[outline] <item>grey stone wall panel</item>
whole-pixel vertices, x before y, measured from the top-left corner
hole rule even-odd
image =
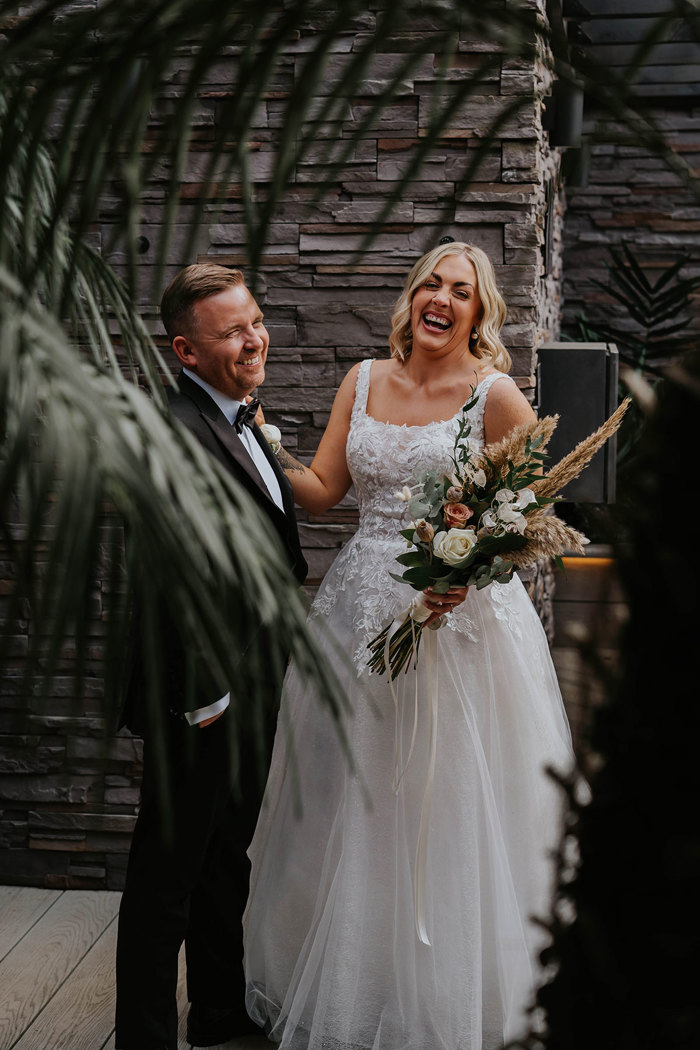
[[[412,262],[445,234],[476,243],[489,253],[510,312],[505,332],[519,386],[532,396],[535,345],[556,328],[559,302],[556,272],[543,277],[542,252],[546,181],[557,180],[559,157],[548,148],[537,99],[548,87],[547,58],[542,52],[526,63],[500,58],[497,40],[472,40],[464,31],[442,77],[438,72],[447,44],[437,16],[426,16],[377,51],[353,97],[339,98],[336,85],[357,49],[374,43],[375,12],[366,11],[357,18],[355,31],[332,43],[327,78],[306,119],[294,180],[269,226],[258,295],[271,336],[267,381],[261,392],[268,419],[281,427],[286,445],[309,463],[322,435],[338,385],[351,366],[362,358],[386,356],[391,311]],[[122,888],[129,837],[137,811],[141,744],[124,731],[112,736],[113,713],[105,712],[100,673],[101,594],[94,594],[89,677],[82,698],[76,695],[74,655],[67,646],[64,667],[47,700],[16,677],[0,687],[0,880],[45,886]],[[228,48],[210,71],[196,104],[193,138],[179,186],[180,211],[171,236],[165,283],[188,262],[210,260],[247,269],[245,213],[241,178],[227,156],[210,163],[213,137],[226,128],[240,48]],[[253,195],[262,199],[276,171],[279,135],[287,120],[291,92],[323,25],[305,24],[278,64],[256,113],[248,154]],[[648,236],[657,238],[656,251],[688,234],[698,216],[675,215],[686,231],[672,228],[651,199],[662,174],[639,157],[634,180],[622,187],[614,180],[621,153],[609,152],[604,173],[589,193],[590,201],[608,200],[614,218],[625,194],[648,213]],[[141,282],[138,294],[145,322],[162,348],[166,347],[156,308],[162,289],[152,287],[164,203],[171,190],[172,162],[162,158],[155,166],[143,198],[143,233],[150,245],[139,259]],[[337,552],[357,526],[357,502],[352,490],[339,506],[320,516],[299,512],[302,540],[311,569],[306,591],[311,595]],[[361,257],[357,254],[369,229],[416,157],[433,106],[444,112],[458,84],[478,70],[484,73],[470,98],[460,106],[392,206],[377,240]],[[391,104],[368,120],[363,140],[352,145],[339,173],[329,180],[328,160],[343,156],[351,132],[370,115],[378,95],[406,59],[423,47],[428,33],[434,38],[436,54],[422,58],[403,74]],[[123,245],[111,241],[122,198],[116,186],[104,195],[91,240],[122,272],[126,260]],[[187,49],[182,49],[159,99],[143,149],[150,151],[184,84]],[[595,273],[599,228],[580,219],[585,273]],[[18,677],[27,646],[27,622],[17,621],[10,649]],[[694,121],[676,121],[673,134],[693,158]],[[496,140],[486,145],[483,136],[488,122],[515,104]],[[204,203],[204,219],[189,250],[187,224],[194,204]],[[11,586],[0,549],[0,598]],[[477,150],[482,150],[477,175],[462,185]]]
[[[568,190],[567,215],[564,244],[564,322],[567,333],[576,336],[578,317],[584,317],[590,322],[609,321],[612,316],[624,324],[631,324],[622,307],[593,282],[608,280],[607,264],[613,261],[606,250],[609,245],[628,244],[651,279],[659,275],[662,268],[685,254],[690,258],[681,275],[689,275],[700,271],[700,242],[697,223],[700,218],[696,202],[675,173],[669,171],[662,161],[617,125],[608,122],[603,130],[607,143],[593,148],[586,187]],[[670,107],[652,113],[655,120],[673,146],[696,169],[700,163],[700,111],[696,106],[683,109]],[[700,339],[700,302],[699,298],[689,313],[691,323],[690,332]]]

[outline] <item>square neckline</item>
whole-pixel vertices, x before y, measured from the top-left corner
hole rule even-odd
[[[359,407],[361,412],[366,419],[380,426],[397,428],[404,430],[416,430],[453,423],[463,412],[464,404],[448,419],[433,420],[425,424],[394,423],[389,421],[381,421],[367,412],[367,405],[369,397],[371,377],[371,369],[374,359],[366,359],[361,365],[358,375],[358,383],[364,365],[367,365],[366,372],[366,381],[363,402]],[[485,377],[478,383],[470,397],[476,396],[480,388],[490,380],[493,381],[499,378],[504,377],[513,381],[511,376],[504,372],[494,371]]]

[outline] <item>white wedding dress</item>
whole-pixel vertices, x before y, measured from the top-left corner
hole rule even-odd
[[[559,841],[562,796],[545,767],[569,771],[573,761],[570,734],[544,631],[520,579],[471,592],[437,633],[436,750],[431,776],[429,687],[423,645],[416,670],[397,678],[399,723],[386,677],[367,674],[367,643],[409,603],[415,592],[388,574],[402,571],[393,558],[407,548],[398,531],[408,523],[396,494],[420,464],[448,472],[459,417],[422,426],[384,424],[366,415],[371,361],[360,366],[346,455],[360,505],[360,527],[326,574],[310,615],[351,700],[351,712],[343,722],[354,765],[348,763],[335,724],[294,667],[288,674],[265,799],[249,854],[252,862],[251,892],[244,920],[248,1011],[273,1039],[291,1050],[492,1050],[523,1032],[537,976],[537,952],[543,937],[531,917],[548,915],[552,876],[550,852]],[[473,443],[483,445],[483,408],[492,383],[513,381],[497,373],[483,380],[470,415]],[[417,934],[416,863],[420,851],[425,900],[420,908],[429,945]],[[396,792],[393,786],[396,750],[403,776]],[[422,846],[418,841],[422,813],[427,827]],[[329,632],[338,639],[348,659],[340,657]]]

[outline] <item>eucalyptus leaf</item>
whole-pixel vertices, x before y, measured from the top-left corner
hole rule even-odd
[[[431,507],[429,503],[425,502],[422,496],[414,496],[408,504],[409,513],[414,520],[417,520],[423,518],[430,513]]]

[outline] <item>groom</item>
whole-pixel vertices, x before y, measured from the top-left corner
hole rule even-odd
[[[149,673],[136,642],[126,692],[122,723],[144,736],[144,768],[140,810],[134,833],[120,912],[117,957],[116,1050],[176,1050],[178,952],[185,940],[189,1010],[187,1039],[197,1047],[212,1046],[238,1036],[260,1031],[247,1016],[244,1005],[241,919],[247,896],[249,869],[246,851],[255,826],[261,795],[256,746],[236,729],[240,758],[237,769],[240,791],[232,793],[228,719],[241,714],[228,707],[230,695],[206,668],[186,666],[179,634],[163,606],[157,625],[160,639],[159,688],[163,711],[147,703]],[[261,312],[238,271],[206,263],[181,270],[164,293],[161,305],[162,320],[182,368],[170,410],[253,497],[282,541],[293,573],[301,583],[308,571],[299,544],[291,487],[246,408],[246,397],[264,381],[269,340]],[[270,682],[269,722],[274,723],[277,684]],[[170,785],[164,810],[161,780],[164,772]],[[270,723],[267,743],[268,755],[275,726]]]

